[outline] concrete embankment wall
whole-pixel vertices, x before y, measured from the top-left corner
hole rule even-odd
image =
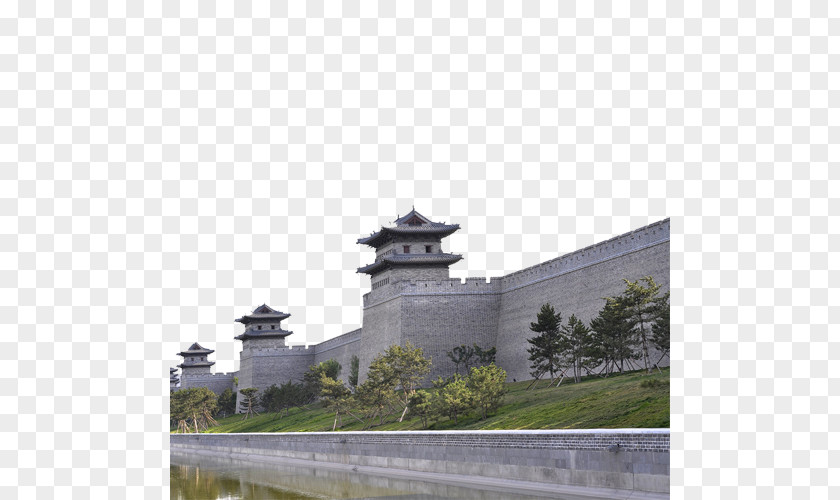
[[[170,450],[186,452],[209,452],[223,456],[251,456],[299,459],[313,461],[449,474],[480,476],[574,486],[667,493],[670,481],[670,429],[619,429],[614,430],[526,431],[443,431],[219,434],[174,434],[170,436]],[[619,444],[617,451],[609,451],[609,446]]]

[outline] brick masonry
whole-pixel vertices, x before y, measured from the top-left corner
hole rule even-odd
[[[663,493],[668,493],[670,478],[670,431],[666,429],[626,429],[622,430],[544,431],[450,431],[219,434],[170,434],[170,449],[188,452],[202,451],[225,455],[276,457],[430,472],[483,476],[596,488],[608,488]],[[616,452],[608,448],[617,444]]]
[[[332,358],[337,359],[343,368],[341,377],[346,383],[352,355],[360,357],[360,383],[373,357],[393,344],[409,341],[422,348],[433,361],[432,377],[450,375],[455,368],[445,353],[462,344],[497,348],[497,364],[507,371],[509,380],[530,378],[526,340],[534,335],[529,328],[542,304],[550,303],[566,318],[573,313],[587,324],[604,305],[603,297],[621,294],[625,287],[623,279],[636,280],[649,275],[662,285],[662,293],[670,291],[670,220],[666,219],[611,239],[499,278],[449,279],[447,269],[417,270],[401,270],[385,280],[379,275],[374,279],[379,285],[363,296],[363,327],[311,347],[299,346],[289,347],[283,339],[253,339],[244,342],[239,373],[239,388],[256,387],[262,390],[274,383],[281,384],[289,380],[300,380],[308,366]],[[652,352],[651,363],[661,358],[658,353]],[[659,365],[666,366],[671,361],[666,356]]]

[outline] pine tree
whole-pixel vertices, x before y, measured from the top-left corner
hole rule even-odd
[[[592,358],[594,342],[592,336],[592,331],[583,324],[575,315],[571,315],[568,320],[568,323],[561,328],[562,336],[559,343],[560,349],[567,364],[572,370],[573,376],[576,383],[580,382],[582,371],[593,366]]]
[[[626,288],[622,296],[622,302],[627,311],[632,329],[640,345],[645,368],[648,374],[652,371],[649,353],[649,347],[651,343],[651,337],[650,324],[653,319],[655,311],[654,299],[662,286],[656,283],[650,275],[634,282],[624,279]]]
[[[561,364],[559,347],[560,337],[560,325],[562,321],[561,313],[555,313],[554,307],[547,303],[542,306],[537,316],[537,322],[530,325],[530,330],[538,334],[527,341],[532,346],[527,349],[532,370],[531,375],[536,379],[540,378],[545,372],[549,371],[552,381]]]
[[[467,379],[457,374],[455,374],[448,382],[439,377],[435,385],[438,389],[437,394],[437,407],[439,412],[448,416],[457,424],[458,415],[463,414],[468,411],[473,407],[473,400],[472,393],[467,385]]]
[[[358,384],[359,374],[360,361],[357,355],[352,355],[350,363],[350,372],[348,376],[348,382],[351,390],[355,390]]]
[[[258,414],[256,410],[258,388],[246,388],[239,391],[239,393],[244,397],[240,403],[240,410],[244,415],[243,420],[248,418],[253,415],[254,416]]]
[[[325,401],[325,406],[329,409],[335,412],[333,431],[342,425],[341,420],[342,413],[346,412],[351,402],[350,398],[351,392],[344,385],[343,381],[332,379],[322,372],[321,375],[321,396]]]
[[[612,373],[612,366],[616,366],[620,373],[624,372],[626,360],[637,359],[636,351],[637,341],[632,332],[632,326],[629,322],[628,313],[622,301],[622,297],[606,297],[604,306],[596,317],[590,321],[590,327],[593,332],[596,352],[594,355],[600,358],[605,365],[605,372]]]
[[[654,299],[654,310],[652,328],[652,343],[657,350],[662,354],[656,365],[661,361],[662,357],[669,355],[670,349],[670,291],[663,296]]]
[[[506,392],[505,383],[507,375],[505,371],[494,364],[472,368],[467,383],[472,395],[474,405],[481,411],[482,416],[482,420],[487,418],[488,413],[494,411],[501,405]]]

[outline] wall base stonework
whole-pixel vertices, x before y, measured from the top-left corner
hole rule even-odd
[[[668,494],[670,482],[670,429],[617,429],[613,430],[488,431],[341,432],[331,433],[174,434],[170,435],[170,450],[184,452],[209,452],[221,455],[243,455],[280,458],[424,472],[487,477],[580,487]],[[614,444],[619,444],[616,452],[608,449]]]

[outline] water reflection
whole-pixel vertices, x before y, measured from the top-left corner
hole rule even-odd
[[[228,499],[233,500],[284,499],[393,499],[406,500],[461,499],[489,500],[501,498],[499,491],[494,491],[395,478],[376,476],[355,472],[270,463],[250,462],[225,458],[190,455],[171,451],[170,484],[170,498],[174,500],[211,500]],[[502,497],[520,500],[546,498],[505,492]]]

